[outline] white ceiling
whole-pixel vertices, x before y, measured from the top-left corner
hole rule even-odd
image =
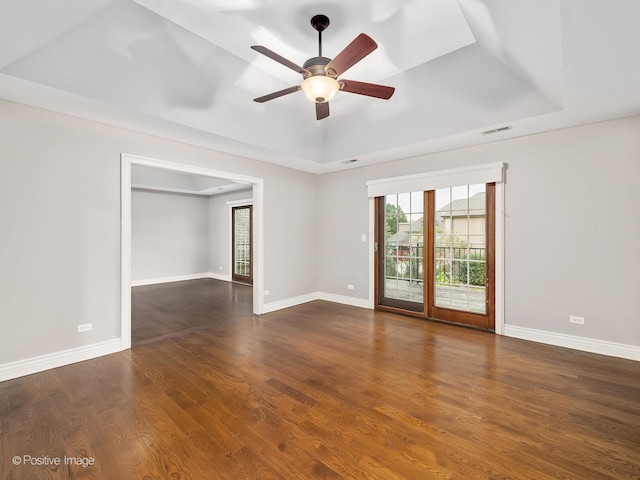
[[[640,0],[371,0],[329,1],[239,0],[0,0],[0,97],[11,100],[316,173],[320,173],[618,117],[640,114]],[[299,64],[317,54],[317,33],[308,22],[318,12],[330,16],[331,24],[323,35],[323,55],[333,57],[362,31],[375,39],[380,48],[344,74],[343,78],[392,85],[397,93],[388,101],[340,92],[331,103],[331,117],[316,122],[313,104],[300,92],[259,105],[251,99],[301,82],[300,75],[250,49],[250,45],[261,44]],[[481,131],[505,125],[513,128],[502,133],[483,136]],[[356,158],[359,162],[346,166],[341,162]]]
[[[135,189],[153,190],[165,192],[206,196],[210,196],[234,191],[245,190],[249,190],[249,196],[252,196],[252,185],[245,183],[231,180],[177,172],[151,167],[139,165],[132,165],[131,170],[131,186]]]

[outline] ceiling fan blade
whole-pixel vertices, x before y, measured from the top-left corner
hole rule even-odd
[[[366,34],[361,33],[331,61],[325,66],[325,71],[329,76],[336,77],[340,75],[372,52],[377,48],[377,43]]]
[[[329,116],[330,112],[329,111],[329,105],[328,101],[323,103],[316,103],[316,116],[317,120],[321,120]]]
[[[254,99],[255,102],[262,103],[297,91],[300,90],[300,86],[293,86],[288,88],[268,94]]]
[[[394,87],[355,81],[351,80],[340,80],[341,90],[346,92],[388,100],[392,96],[395,91]]]
[[[272,51],[264,46],[255,45],[250,48],[260,53],[301,74],[306,78],[311,75],[311,72],[289,60]]]

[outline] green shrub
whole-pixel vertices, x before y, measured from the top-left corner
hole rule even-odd
[[[480,286],[484,286],[486,282],[486,264],[484,255],[480,254],[471,254],[468,262],[460,262],[459,267],[458,278],[460,283],[467,283],[467,280],[469,285]],[[467,268],[469,269],[468,274],[469,278],[467,279]]]
[[[388,277],[393,277],[397,276],[397,267],[396,262],[395,262],[393,257],[388,257],[387,255],[385,262],[385,276]]]
[[[449,282],[449,276],[444,270],[440,270],[436,273],[436,277],[435,279],[437,284],[448,284]]]

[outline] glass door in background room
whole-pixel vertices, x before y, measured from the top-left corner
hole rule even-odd
[[[232,280],[238,282],[252,285],[253,281],[252,274],[252,206],[240,206],[232,208],[232,261],[233,267]]]

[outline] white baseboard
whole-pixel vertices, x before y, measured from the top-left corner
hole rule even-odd
[[[353,306],[355,307],[371,309],[373,308],[369,300],[321,292],[314,292],[312,293],[275,302],[265,303],[263,313],[268,313],[282,309],[291,307],[316,300],[321,300]]]
[[[83,361],[123,351],[120,338],[103,342],[52,353],[0,365],[0,382]],[[640,361],[640,347],[636,346],[538,330],[510,325],[504,325],[504,335],[510,337],[599,354]],[[316,300],[324,300],[364,308],[371,308],[368,300],[320,292],[312,293],[276,302],[265,304],[264,313],[271,312]]]
[[[138,280],[132,280],[131,285],[132,287],[159,284],[175,282],[200,279],[205,278],[210,278],[211,273],[201,273],[197,274],[192,274],[175,276],[167,277],[161,277],[148,279]]]
[[[640,347],[636,346],[581,337],[544,331],[505,324],[504,327],[504,335],[507,336],[541,343],[610,356],[640,361]]]
[[[265,303],[263,307],[263,313],[268,313],[298,305],[320,299],[317,292],[308,294],[304,295],[283,300],[269,303]]]
[[[20,377],[79,362],[122,351],[121,342],[121,338],[116,339],[71,349],[43,355],[0,365],[0,382]]]
[[[343,304],[361,308],[369,309],[373,309],[373,304],[370,300],[328,293],[322,292],[318,292],[319,299],[335,303]]]
[[[207,273],[207,278],[209,278],[224,281],[229,282],[233,281],[230,275],[219,274],[211,272]]]
[[[194,280],[208,278],[230,282],[232,281],[231,276],[209,272],[204,273],[192,274],[167,277],[163,277],[139,280],[134,280],[130,283],[132,287],[176,282],[190,280]]]

